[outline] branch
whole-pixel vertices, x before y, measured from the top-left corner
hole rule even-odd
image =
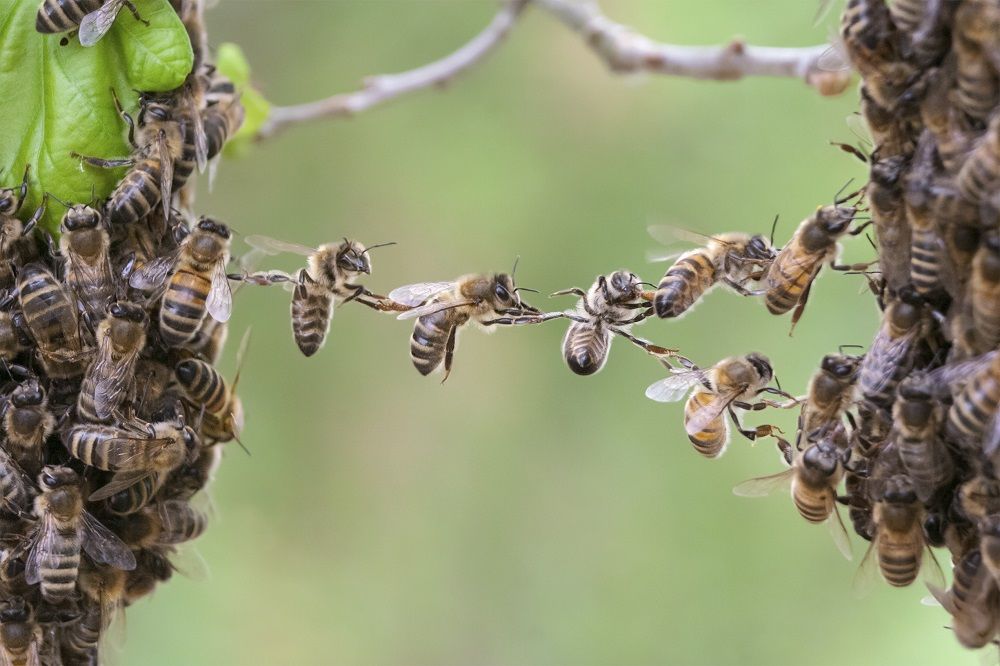
[[[837,71],[820,68],[820,57],[831,49],[827,44],[807,47],[768,47],[748,45],[736,38],[726,46],[682,46],[659,43],[605,17],[595,0],[532,0],[535,5],[547,11],[570,29],[580,34],[612,71],[618,73],[646,72],[708,80],[733,81],[748,76],[798,77],[824,95],[835,95],[843,92],[849,82],[850,74],[846,67]]]
[[[299,105],[273,107],[267,120],[258,133],[258,139],[269,138],[292,124],[321,119],[349,117],[407,94],[430,88],[440,88],[484,59],[502,43],[527,5],[534,4],[546,11],[572,30],[582,35],[588,44],[615,73],[648,72],[693,78],[731,81],[748,76],[770,76],[800,78],[824,95],[837,95],[847,87],[849,71],[827,71],[819,67],[820,56],[830,49],[828,45],[794,48],[749,46],[737,39],[724,46],[681,46],[658,43],[606,18],[594,0],[506,0],[501,8],[484,30],[456,51],[441,59],[409,71],[375,76],[366,79],[361,90]]]
[[[428,88],[443,87],[453,79],[488,56],[506,37],[529,0],[507,0],[485,29],[456,51],[441,59],[415,69],[400,73],[375,76],[365,80],[363,89],[352,93],[336,95],[319,101],[287,107],[273,107],[267,121],[260,129],[258,138],[270,137],[291,124],[324,118],[348,117],[401,96]]]

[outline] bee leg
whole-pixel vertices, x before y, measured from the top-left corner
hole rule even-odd
[[[568,318],[580,322],[586,322],[587,319],[562,312],[551,312],[549,313],[502,317],[481,322],[482,326],[499,325],[522,325],[543,323],[550,320],[560,318]]]
[[[123,4],[125,5],[133,15],[136,20],[142,23],[148,27],[151,23],[149,21],[142,18],[134,4],[129,0],[124,0]]]
[[[28,181],[30,166],[30,164],[26,164],[25,170],[23,176],[19,189],[19,193],[18,204],[14,211],[15,214],[20,211],[27,195],[28,187]]]
[[[760,436],[770,435],[772,426],[759,426],[753,429],[745,429],[740,422],[733,408],[735,406],[739,406],[742,408],[740,404],[735,402],[727,408],[730,417],[736,428],[744,437],[753,442]]]
[[[609,329],[614,333],[628,340],[637,346],[643,349],[648,353],[655,356],[673,356],[679,350],[673,349],[665,348],[638,337],[632,335],[613,326]]]
[[[128,128],[128,140],[129,144],[133,149],[137,148],[134,138],[135,134],[135,123],[131,115],[126,111],[122,105],[114,88],[112,86],[111,92],[115,108],[118,114],[126,124]]]
[[[790,402],[788,403],[769,403],[770,406],[781,408],[789,408],[801,403],[805,398],[798,398],[780,389],[771,387],[765,387],[758,391],[757,394],[766,393],[777,395],[787,398]]]
[[[759,295],[759,291],[753,291],[748,289],[742,284],[731,279],[731,278],[726,277],[722,279],[730,288],[740,295],[748,297],[752,296]]]
[[[45,193],[39,206],[25,224],[22,230],[22,237],[26,236],[32,232],[45,213],[48,200],[48,193]],[[51,240],[51,235],[49,237]]]
[[[634,316],[633,318],[616,322],[618,326],[638,323],[644,320],[653,314],[653,309],[649,308],[647,304],[634,304],[646,309],[644,311]]]
[[[444,364],[445,369],[443,378],[441,381],[442,385],[446,381],[450,373],[453,360],[453,355],[456,344],[457,331],[458,327],[456,326],[451,329],[446,345]]]
[[[576,295],[582,297],[586,297],[586,292],[578,287],[574,287],[566,289],[557,291],[552,293],[550,296],[569,295]]]
[[[794,309],[791,320],[791,326],[789,330],[789,337],[791,337],[797,323],[803,314],[811,290],[812,282],[811,280],[804,288],[799,300]]]
[[[107,169],[111,169],[134,166],[135,160],[131,158],[115,158],[107,159],[90,156],[86,156],[72,151],[70,155],[92,166]]]

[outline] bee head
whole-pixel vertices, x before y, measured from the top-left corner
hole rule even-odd
[[[512,276],[505,273],[501,273],[494,276],[491,286],[491,297],[495,304],[502,308],[509,308],[520,304],[520,300],[515,288]]]
[[[640,281],[639,277],[629,271],[624,270],[620,270],[611,274],[607,280],[610,294],[613,300],[618,300],[629,297],[633,295]]]
[[[910,504],[916,502],[918,499],[912,482],[908,476],[904,474],[898,474],[891,477],[886,481],[882,496],[882,498],[885,502],[897,504]]]
[[[45,391],[36,379],[30,379],[17,386],[11,395],[11,403],[17,408],[21,408],[35,406],[42,404],[45,399]]]
[[[63,466],[54,466],[50,465],[44,467],[39,474],[38,482],[43,491],[48,492],[63,487],[73,485],[77,485],[79,481],[79,476],[73,469]]]
[[[30,619],[30,608],[25,600],[19,596],[15,596],[8,599],[0,610],[0,623],[4,624],[13,623],[27,623]]]
[[[140,97],[140,107],[137,121],[140,127],[144,127],[151,122],[163,122],[172,119],[173,112],[171,101],[166,98],[158,96],[142,94]]]
[[[109,305],[107,311],[108,315],[116,319],[119,319],[138,324],[144,324],[148,321],[148,317],[144,308],[138,304],[122,301],[118,301]]]
[[[62,219],[62,227],[64,231],[73,231],[97,228],[100,224],[102,219],[101,214],[97,210],[86,204],[78,204],[70,207],[64,215]]]
[[[762,354],[754,352],[749,354],[745,357],[747,362],[752,366],[754,370],[759,376],[762,382],[766,383],[770,381],[773,376],[773,369],[767,357]]]
[[[852,377],[855,373],[859,365],[859,358],[840,354],[829,354],[822,359],[821,366],[823,371],[840,379],[846,379]]]
[[[818,215],[820,225],[824,232],[830,236],[835,237],[839,236],[847,231],[857,212],[855,207],[849,206],[834,205],[824,207],[819,210]]]
[[[218,236],[226,240],[230,240],[231,233],[227,225],[218,221],[213,218],[202,216],[196,225],[198,230]]]
[[[758,234],[751,237],[747,244],[746,251],[746,256],[750,259],[767,260],[772,259],[775,255],[774,249],[768,238],[762,235]]]
[[[356,274],[371,274],[371,266],[370,259],[364,246],[356,241],[345,239],[341,244],[336,256],[336,262],[339,269],[344,272]]]
[[[819,472],[826,476],[834,475],[842,459],[842,454],[832,440],[824,439],[807,448],[803,454],[802,461],[803,465],[811,469]]]

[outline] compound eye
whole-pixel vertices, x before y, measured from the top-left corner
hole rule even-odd
[[[114,303],[109,306],[108,311],[110,315],[116,318],[124,318],[127,314],[124,307],[118,303]]]
[[[495,294],[498,299],[502,301],[506,301],[510,300],[510,295],[507,289],[501,284],[497,284],[495,288]]]
[[[58,484],[58,480],[54,476],[47,472],[43,472],[41,479],[42,483],[47,487],[52,488],[56,487]]]

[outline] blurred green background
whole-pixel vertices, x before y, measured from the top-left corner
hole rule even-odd
[[[922,585],[855,598],[850,582],[864,549],[855,537],[855,564],[840,557],[824,528],[806,524],[785,496],[753,501],[732,496],[731,487],[749,477],[781,470],[773,445],[735,440],[720,462],[695,455],[683,434],[680,405],[661,406],[642,397],[645,386],[663,375],[657,363],[619,340],[603,373],[587,379],[570,374],[559,353],[564,324],[463,335],[450,381],[420,377],[408,361],[409,324],[350,305],[337,312],[326,348],[313,360],[301,357],[290,336],[285,291],[247,288],[239,294],[226,370],[243,327],[255,328],[240,390],[249,413],[245,440],[253,455],[229,448],[213,491],[218,517],[196,547],[212,569],[205,582],[178,578],[129,611],[125,664],[869,664],[977,663],[950,635],[944,610],[921,606]],[[784,243],[796,223],[864,169],[827,142],[853,138],[843,121],[855,107],[855,92],[826,100],[798,81],[757,79],[734,83],[612,77],[574,35],[540,11],[529,10],[505,46],[445,92],[425,92],[355,118],[300,126],[223,165],[213,193],[202,190],[198,207],[229,222],[242,234],[261,233],[312,245],[350,235],[369,243],[393,240],[398,246],[375,250],[372,288],[384,292],[402,283],[449,279],[466,272],[507,269],[520,254],[519,283],[549,293],[625,266],[654,282],[665,267],[646,263],[647,223],[671,222],[703,231],[768,230],[774,214],[782,215],[776,242]],[[486,0],[225,1],[207,16],[213,42],[238,41],[254,66],[254,79],[274,103],[290,104],[356,88],[364,75],[408,69],[451,52],[486,25],[497,5]],[[800,393],[822,356],[843,344],[867,344],[876,326],[876,311],[858,276],[823,275],[793,339],[786,319],[771,318],[760,304],[718,291],[681,322],[648,321],[637,332],[707,365],[727,355],[757,350],[770,356],[784,388]],[[617,0],[604,3],[609,15],[658,39],[680,43],[718,43],[738,34],[760,44],[803,45],[824,41],[828,26],[813,26],[814,3],[797,0]],[[767,413],[749,419],[793,428],[794,415]],[[849,242],[849,261],[872,258],[864,239]],[[546,308],[570,305],[538,298]],[[293,256],[274,267],[294,268]]]

